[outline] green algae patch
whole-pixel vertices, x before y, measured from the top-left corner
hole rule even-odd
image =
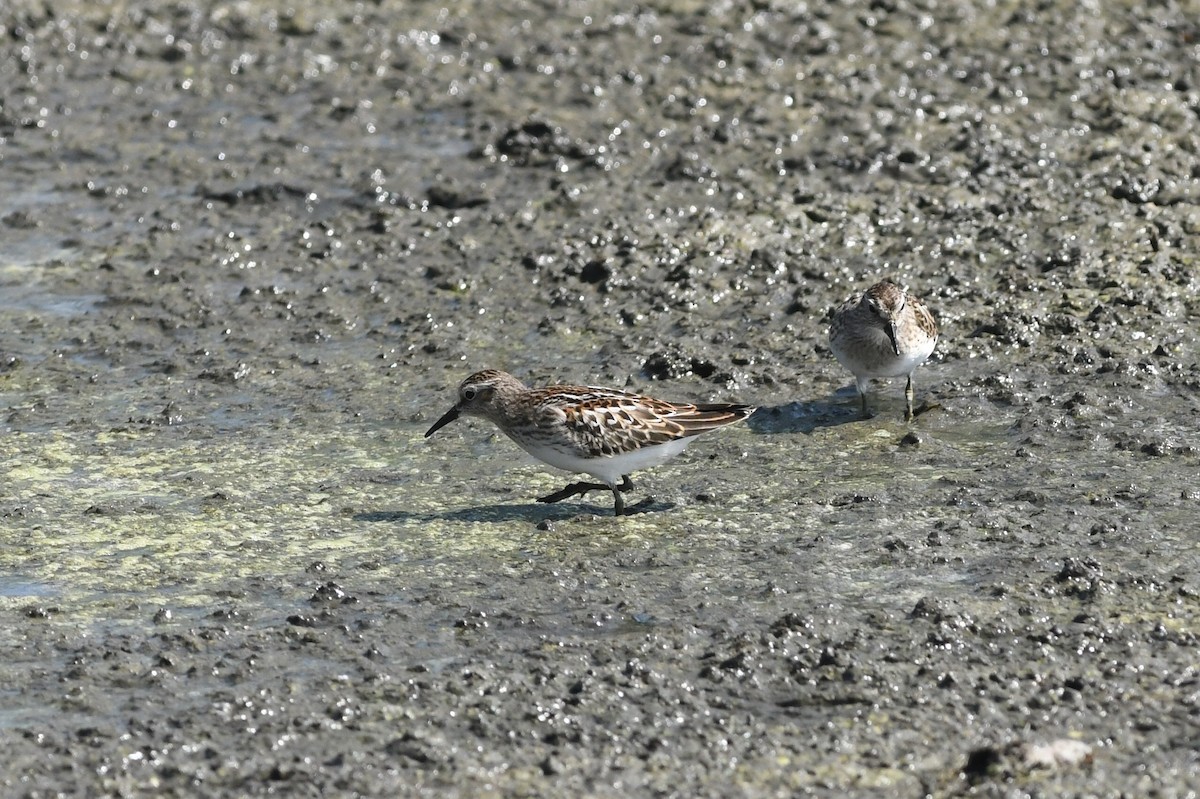
[[[5,512],[0,519],[0,568],[43,586],[59,597],[135,595],[148,600],[169,598],[175,604],[203,603],[232,582],[250,577],[292,572],[312,562],[351,556],[374,558],[383,574],[410,559],[433,559],[476,546],[494,548],[497,540],[488,523],[437,523],[437,484],[419,483],[417,469],[386,470],[396,452],[369,448],[382,440],[344,430],[319,430],[306,439],[302,430],[270,431],[253,435],[191,436],[167,429],[87,435],[52,433],[11,436],[5,459]],[[407,510],[392,516],[380,509],[399,505]]]
[[[440,449],[430,447],[415,429],[408,432],[316,424],[224,434],[167,427],[111,430],[87,434],[50,432],[12,436],[5,457],[5,512],[0,518],[0,568],[14,577],[0,594],[0,605],[23,608],[32,600],[104,605],[123,600],[204,608],[245,580],[299,572],[314,564],[367,568],[375,581],[402,589],[419,573],[423,579],[451,573],[460,580],[478,572],[482,582],[495,557],[562,559],[656,546],[668,553],[704,541],[731,542],[759,518],[752,508],[737,512],[744,492],[731,493],[735,509],[725,520],[714,521],[706,503],[678,500],[680,479],[689,490],[720,489],[720,483],[689,455],[638,485],[652,505],[649,512],[615,519],[607,492],[597,492],[580,501],[545,506],[534,501],[573,477],[522,462],[503,438],[452,440]],[[753,440],[742,430],[742,444]]]

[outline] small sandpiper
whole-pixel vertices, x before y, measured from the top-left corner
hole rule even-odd
[[[938,330],[934,319],[923,302],[893,282],[882,281],[850,299],[835,312],[829,331],[830,347],[838,361],[854,374],[861,402],[862,418],[868,417],[866,395],[870,379],[906,376],[906,420],[913,420],[913,372],[932,354],[938,339]]]
[[[426,438],[461,415],[474,415],[491,421],[520,447],[540,461],[565,471],[590,474],[602,483],[576,482],[537,501],[551,504],[593,490],[611,489],[615,500],[615,516],[627,512],[622,494],[634,488],[629,473],[661,464],[684,450],[695,435],[743,420],[755,409],[744,404],[677,404],[610,388],[561,385],[530,389],[506,372],[488,369],[469,375],[458,388],[458,402],[425,433]]]

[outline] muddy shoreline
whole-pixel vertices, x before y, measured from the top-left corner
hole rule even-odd
[[[261,3],[131,2],[110,5],[21,2],[0,10],[0,468],[0,554],[2,794],[14,796],[835,796],[1184,795],[1197,789],[1198,514],[1200,149],[1200,26],[1178,3],[1133,10],[905,3],[779,6],[552,4],[315,3],[289,13]],[[528,382],[612,384],[670,399],[753,402],[761,411],[637,480],[650,511],[614,521],[598,496],[546,507],[533,501],[568,479],[527,462],[490,426],[470,421],[422,439],[467,373],[502,367]],[[877,384],[868,422],[824,338],[831,310],[851,293],[886,275],[923,296],[943,328],[935,359],[917,373],[917,395],[941,408],[904,424],[901,382]]]

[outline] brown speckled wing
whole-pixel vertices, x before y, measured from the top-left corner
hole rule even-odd
[[[676,404],[617,390],[589,387],[559,386],[540,393],[539,411],[561,420],[578,448],[593,457],[613,455],[696,435],[746,418],[753,409],[748,406],[726,404],[700,405]]]
[[[910,296],[909,303],[914,312],[917,323],[920,328],[929,338],[936,339],[938,336],[938,329],[934,319],[924,302],[914,297]]]

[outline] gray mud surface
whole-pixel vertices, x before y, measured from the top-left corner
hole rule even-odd
[[[2,796],[498,796],[1193,796],[1200,787],[1200,357],[1200,12],[1194,3],[858,2],[308,2],[16,2],[0,5],[0,788]],[[536,466],[487,424],[469,420],[422,439],[469,371],[503,367],[530,383],[606,383],[671,399],[752,402],[762,410],[637,480],[648,511],[616,520],[601,493],[549,507],[532,501],[573,479]],[[886,275],[913,287],[943,326],[935,358],[917,373],[917,399],[941,405],[905,425],[900,381],[876,385],[873,419],[860,421],[851,381],[825,345],[830,310],[852,293]]]

